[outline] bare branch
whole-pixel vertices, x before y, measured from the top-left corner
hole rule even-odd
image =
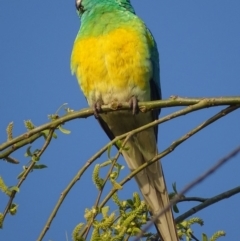
[[[177,203],[189,201],[206,202],[204,201],[208,200],[208,198],[194,197],[183,197],[185,198],[181,198],[181,199],[177,201]]]
[[[191,238],[196,241],[201,241],[195,237],[191,232],[190,234]]]
[[[240,193],[240,186],[239,186],[235,188],[222,193],[211,198],[206,199],[204,202],[192,208],[188,211],[184,213],[175,219],[176,224],[177,223],[181,222],[190,216],[207,207],[214,204],[215,203],[227,198],[228,198],[236,194]],[[183,201],[185,201],[184,198]]]

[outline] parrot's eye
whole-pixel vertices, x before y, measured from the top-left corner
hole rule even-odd
[[[85,12],[84,11],[84,9],[81,3],[82,0],[76,0],[75,3],[76,9],[81,13]]]

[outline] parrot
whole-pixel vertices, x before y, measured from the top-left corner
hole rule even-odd
[[[79,31],[73,45],[70,63],[72,74],[75,74],[81,89],[90,107],[93,108],[94,114],[103,129],[111,140],[118,136],[133,130],[156,120],[160,114],[160,110],[155,110],[144,113],[139,111],[138,102],[144,101],[161,100],[159,56],[156,42],[152,34],[145,24],[136,14],[130,0],[75,0],[76,9],[81,22]],[[152,215],[156,215],[170,203],[168,195],[162,167],[160,162],[156,162],[136,174],[135,179],[146,202]],[[158,126],[141,131],[133,136],[126,142],[127,150],[122,150],[122,154],[130,170],[133,171],[156,156],[158,152],[157,145]],[[155,225],[162,241],[177,241],[178,238],[171,208],[156,220]],[[116,103],[120,104],[128,102],[131,110],[122,110],[105,113],[101,113],[101,106]]]

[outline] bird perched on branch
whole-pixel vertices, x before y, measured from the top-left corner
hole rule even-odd
[[[151,33],[141,19],[137,17],[129,0],[76,0],[76,7],[81,20],[81,26],[74,43],[71,59],[71,67],[72,73],[76,74],[80,86],[90,106],[94,109],[94,113],[99,122],[110,139],[147,124],[157,119],[159,114],[159,110],[155,110],[147,113],[138,112],[138,101],[144,101],[157,100],[161,99],[160,81],[159,72],[159,58],[156,43]],[[135,177],[144,198],[150,208],[152,215],[156,214],[169,204],[169,200],[161,165],[160,162],[155,162],[137,174]],[[139,166],[155,157],[158,152],[157,147],[157,137],[158,127],[147,129],[136,134],[127,141],[128,150],[124,150],[122,153],[129,167],[132,171],[139,167]],[[156,220],[156,225],[163,241],[176,241],[178,240],[171,210],[169,210]],[[101,113],[101,105],[123,102],[129,102],[132,111],[123,110],[109,113]]]

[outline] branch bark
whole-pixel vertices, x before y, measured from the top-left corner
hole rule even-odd
[[[211,198],[206,199],[203,203],[199,204],[200,205],[195,206],[188,211],[179,216],[175,219],[176,224],[177,223],[181,222],[192,215],[209,206],[224,199],[228,198],[239,193],[240,193],[240,186],[237,187],[232,189],[224,192]],[[180,201],[186,201],[184,199]]]
[[[93,109],[89,108],[86,108],[79,111],[70,112],[63,116],[58,118],[55,120],[37,127],[32,130],[22,134],[0,145],[0,159],[4,158],[11,154],[13,151],[34,141],[42,136],[42,131],[52,129],[56,129],[58,126],[74,119],[82,118],[86,118],[93,115]],[[140,111],[145,112],[155,109],[170,107],[183,106],[192,106],[197,104],[201,102],[202,104],[198,109],[207,108],[215,106],[234,105],[240,105],[240,96],[234,97],[196,98],[183,98],[176,96],[172,96],[170,99],[164,100],[145,102],[139,102]],[[102,112],[110,112],[120,110],[130,110],[129,103],[113,103],[108,106],[102,106]],[[194,109],[187,113],[198,110]]]

